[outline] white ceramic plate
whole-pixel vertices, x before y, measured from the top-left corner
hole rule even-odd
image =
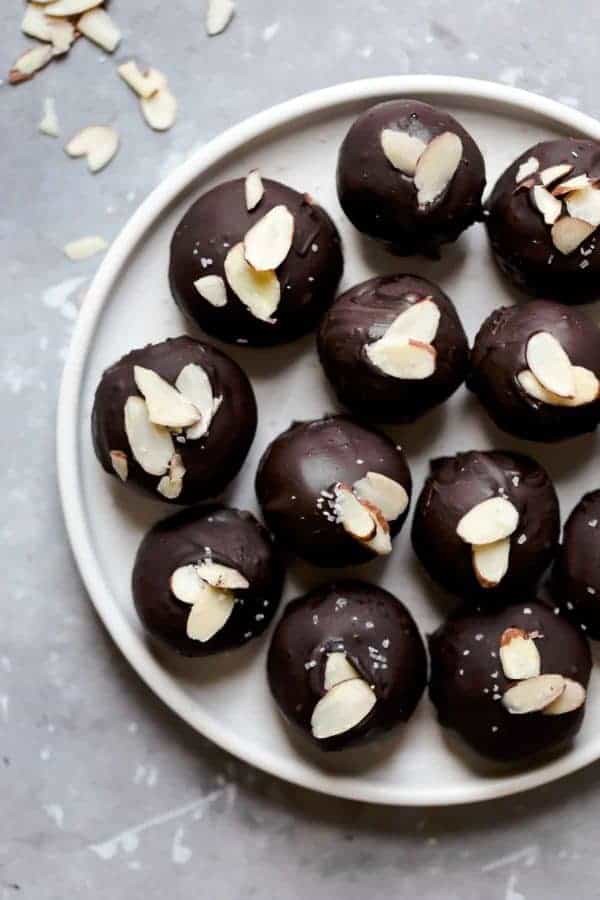
[[[334,188],[337,148],[354,117],[369,105],[395,96],[416,97],[438,104],[458,116],[480,145],[486,161],[489,185],[517,154],[540,139],[569,134],[600,138],[600,124],[580,113],[533,94],[485,82],[449,77],[413,76],[382,78],[346,84],[302,96],[253,117],[210,142],[163,182],[139,208],[110,249],[95,278],[81,310],[63,378],[58,415],[58,466],[64,513],[73,550],[92,601],[120,649],[145,682],[190,725],[238,757],[291,782],[333,795],[388,804],[432,805],[482,800],[528,789],[570,773],[600,756],[600,703],[596,701],[597,673],[584,726],[572,750],[537,767],[509,773],[474,762],[439,727],[426,696],[406,729],[377,746],[326,756],[305,746],[285,726],[270,699],[263,670],[268,638],[226,656],[200,661],[182,661],[148,644],[134,613],[128,582],[136,548],[146,528],[169,511],[160,503],[139,498],[102,473],[92,450],[89,422],[94,390],[104,368],[130,349],[184,332],[187,327],[171,300],[167,280],[169,242],[176,223],[194,199],[218,181],[244,175],[253,168],[311,194],[333,215],[342,234],[346,263],[343,288],[382,272],[413,271],[437,280],[454,300],[471,341],[485,316],[514,297],[493,267],[482,226],[473,227],[434,264],[420,259],[397,260],[360,237],[341,213]],[[535,456],[548,468],[557,483],[564,517],[584,491],[598,486],[592,460],[593,436],[556,447],[523,444],[497,432],[463,387],[450,402],[414,427],[391,430],[407,450],[417,493],[421,489],[429,458],[471,448],[520,447]],[[252,377],[260,411],[259,432],[245,465],[224,499],[233,505],[257,511],[253,482],[257,462],[267,443],[295,419],[308,419],[338,409],[318,364],[312,337],[280,349],[226,348]],[[438,598],[432,596],[413,558],[408,523],[395,543],[391,558],[361,567],[355,574],[382,584],[408,604],[424,633],[432,630],[444,615]],[[289,571],[286,600],[329,576],[298,563]]]

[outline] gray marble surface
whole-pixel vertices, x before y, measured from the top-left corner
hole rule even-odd
[[[233,760],[188,729],[156,700],[123,661],[96,617],[75,570],[63,528],[54,472],[55,403],[61,368],[80,298],[98,262],[70,263],[60,251],[65,242],[91,232],[112,239],[147,192],[194,147],[250,113],[304,91],[349,79],[381,74],[428,72],[476,76],[528,88],[599,114],[596,59],[599,13],[595,3],[536,0],[413,0],[412,4],[378,0],[239,0],[237,17],[225,35],[208,41],[203,32],[202,0],[112,0],[111,10],[125,32],[119,60],[135,55],[166,71],[182,108],[178,125],[166,135],[155,135],[142,123],[130,93],[118,82],[114,60],[82,40],[66,59],[17,89],[1,84],[2,186],[0,211],[2,348],[0,374],[5,495],[0,530],[4,590],[0,653],[0,899],[63,900],[70,897],[121,900],[202,896],[215,900],[398,897],[516,900],[600,896],[597,809],[600,796],[598,765],[534,793],[481,806],[439,810],[383,809],[324,798],[290,787]],[[94,178],[62,152],[62,143],[36,133],[44,97],[55,97],[64,136],[91,122],[116,122],[124,140],[121,151],[105,174]],[[0,11],[3,72],[26,42],[18,32],[23,3],[11,0]]]

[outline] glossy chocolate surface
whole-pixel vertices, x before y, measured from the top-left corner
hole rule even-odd
[[[573,509],[564,527],[563,539],[554,570],[552,582],[552,596],[567,617],[571,618],[583,628],[587,636],[600,641],[600,489],[586,494]]]

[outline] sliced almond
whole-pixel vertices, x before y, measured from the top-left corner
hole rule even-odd
[[[354,494],[349,486],[343,483],[338,483],[334,488],[335,501],[334,508],[338,521],[349,535],[361,541],[368,541],[376,536],[376,522],[367,508]]]
[[[114,52],[120,43],[122,35],[120,30],[106,11],[101,8],[96,8],[89,11],[79,18],[77,22],[77,30],[87,38],[92,41],[105,50],[110,53]]]
[[[542,184],[546,187],[553,184],[553,183],[569,174],[572,170],[573,166],[569,164],[559,164],[546,168],[540,172],[540,179]]]
[[[186,633],[189,638],[204,643],[208,641],[224,627],[232,614],[235,604],[235,598],[231,592],[212,587],[204,582],[200,582],[201,586],[201,594],[192,607],[187,620]]]
[[[568,255],[578,248],[595,230],[594,226],[580,219],[564,216],[555,223],[552,228],[552,241],[557,250],[564,255]]]
[[[329,691],[336,685],[349,680],[360,678],[359,674],[347,658],[345,652],[332,652],[327,654],[324,677],[324,690]]]
[[[176,121],[178,104],[175,96],[164,86],[147,98],[142,98],[140,102],[144,118],[151,128],[157,131],[165,131],[170,129]]]
[[[200,414],[200,420],[186,430],[186,439],[193,440],[203,437],[208,431],[213,417],[218,408],[215,404],[211,383],[205,370],[197,364],[188,364],[181,371],[175,383],[177,390],[192,403],[194,407]]]
[[[516,628],[508,628],[503,632],[500,642],[499,655],[505,677],[510,680],[523,680],[539,676],[541,672],[541,658],[536,644],[526,631]]]
[[[42,45],[31,48],[23,54],[17,59],[9,73],[8,80],[10,84],[17,84],[32,78],[34,74],[50,62],[54,55],[53,47],[50,45]]]
[[[519,513],[511,501],[504,497],[494,496],[476,505],[460,519],[456,529],[459,537],[467,543],[474,545],[481,545],[494,543],[510,536],[517,529],[519,518]]]
[[[126,482],[128,477],[128,464],[127,455],[122,451],[110,451],[111,465],[116,473],[123,482]]]
[[[368,501],[380,509],[385,518],[389,521],[397,519],[407,508],[409,501],[408,495],[404,487],[394,480],[380,473],[374,472],[368,472],[365,476],[353,484],[353,491],[360,499]]]
[[[173,500],[179,497],[183,488],[183,479],[186,473],[180,454],[174,453],[170,461],[168,474],[161,478],[157,487],[157,491],[166,498]]]
[[[375,705],[376,699],[374,692],[363,679],[357,678],[341,682],[332,687],[318,702],[315,707],[311,719],[311,728],[313,736],[318,740],[322,740],[342,734],[352,729],[361,723],[369,714]]]
[[[246,261],[250,264],[255,271],[262,272],[275,270],[287,257],[292,246],[294,230],[294,218],[285,205],[278,205],[265,214],[246,234],[244,240],[244,249]]]
[[[431,344],[435,338],[437,333],[441,316],[440,310],[436,303],[429,297],[413,304],[397,316],[385,333],[384,338],[389,339],[402,336],[427,344]]]
[[[529,157],[525,162],[520,165],[517,171],[515,179],[516,183],[519,183],[528,178],[537,172],[539,168],[539,160],[535,157]]]
[[[582,189],[574,191],[568,194],[566,200],[567,211],[571,217],[583,221],[594,227],[600,226],[600,190],[595,187],[587,187]]]
[[[52,16],[64,17],[84,13],[102,4],[105,0],[55,0],[53,2],[46,4],[45,11],[47,15]]]
[[[480,545],[473,545],[472,550],[473,568],[479,584],[484,588],[495,588],[508,572],[510,551],[510,539],[506,537],[494,542]]]
[[[554,701],[561,696],[565,689],[565,680],[561,675],[545,674],[520,681],[505,692],[502,698],[502,705],[512,714],[528,714],[542,711]]]
[[[553,194],[558,197],[568,194],[573,191],[587,188],[593,184],[592,180],[588,176],[587,174],[581,174],[565,181],[556,186],[553,190]]]
[[[562,694],[555,700],[547,706],[542,711],[544,715],[562,715],[577,710],[582,706],[586,699],[586,689],[579,683],[569,678],[564,677],[565,688]]]
[[[388,522],[379,508],[365,500],[361,501],[365,507],[371,511],[376,528],[375,533],[373,537],[363,542],[372,552],[382,556],[391,553],[392,548],[390,532]]]
[[[423,380],[430,377],[434,373],[436,366],[436,350],[432,345],[401,336],[390,338],[384,337],[371,344],[366,345],[365,351],[372,364],[391,377],[407,380]]]
[[[126,83],[139,97],[147,99],[160,90],[166,88],[167,84],[165,76],[157,70],[151,68],[144,71],[140,69],[135,61],[132,60],[120,65],[117,70],[119,75]]]
[[[223,277],[216,275],[207,275],[200,278],[194,282],[194,286],[200,295],[212,305],[216,307],[222,307],[226,305],[227,300],[226,286]]]
[[[420,207],[426,206],[436,201],[445,191],[451,182],[457,170],[461,160],[463,151],[462,141],[457,135],[451,132],[444,132],[436,137],[429,143],[417,162],[414,179],[415,186],[418,193],[418,202]]]
[[[249,582],[241,573],[230,567],[207,560],[196,564],[196,570],[200,578],[202,579],[213,587],[231,590],[244,590],[249,588]]]
[[[105,239],[100,236],[86,236],[70,242],[65,245],[63,249],[66,256],[73,261],[82,261],[105,250],[108,245]]]
[[[600,389],[600,382],[593,372],[583,367],[573,366],[573,373],[575,386],[573,398],[567,398],[561,397],[545,389],[531,371],[525,370],[518,374],[518,380],[525,392],[534,398],[550,405],[559,406],[575,407],[588,404],[599,399]]]
[[[526,358],[530,369],[541,384],[549,391],[562,397],[573,397],[575,392],[573,368],[567,354],[558,340],[548,332],[538,332],[529,339],[526,349]]]
[[[235,10],[235,6],[232,0],[208,0],[208,4],[206,16],[206,31],[209,36],[214,36],[219,34],[225,30],[233,17]]]
[[[174,451],[173,441],[170,432],[166,429],[158,426],[151,422],[146,403],[140,396],[129,396],[124,407],[125,429],[133,456],[144,471],[151,475],[160,476],[166,474]]]
[[[259,171],[255,169],[248,174],[245,180],[245,195],[246,207],[248,211],[254,210],[260,202],[264,194],[264,186]]]
[[[51,38],[49,22],[42,7],[33,3],[28,3],[26,9],[24,17],[21,24],[21,29],[25,35],[44,41],[51,42]]]
[[[415,176],[416,167],[419,159],[425,150],[427,145],[421,139],[412,136],[405,132],[392,129],[384,129],[380,136],[381,146],[384,154],[393,167],[409,177]]]
[[[62,55],[68,52],[74,42],[76,34],[75,27],[68,19],[57,18],[55,19],[49,19],[49,29],[50,37],[53,47],[54,55]]]
[[[201,413],[192,402],[153,370],[139,366],[134,366],[134,377],[136,385],[146,400],[150,421],[156,425],[165,426],[169,428],[183,428],[193,425],[201,419]]]
[[[51,137],[58,137],[60,134],[60,127],[53,98],[46,98],[44,101],[44,112],[39,124],[38,129],[41,133]]]
[[[189,564],[176,569],[172,574],[170,580],[170,590],[178,600],[184,603],[192,605],[201,598],[205,584],[198,574],[196,564]]]
[[[553,225],[562,213],[562,202],[550,193],[546,188],[541,185],[535,185],[532,190],[533,203],[537,210],[543,215],[545,223],[549,225]]]
[[[83,129],[74,136],[65,147],[67,154],[75,158],[86,156],[90,172],[95,173],[104,168],[114,158],[119,146],[119,134],[112,126],[90,126]]]
[[[277,309],[281,296],[280,286],[276,273],[272,271],[259,272],[250,266],[246,260],[243,243],[239,243],[230,249],[225,260],[224,266],[227,282],[241,302],[248,308],[252,315],[263,321],[269,321]]]

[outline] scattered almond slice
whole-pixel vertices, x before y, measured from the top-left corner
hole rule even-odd
[[[519,514],[514,504],[505,497],[495,496],[477,504],[460,519],[456,530],[459,537],[467,543],[474,545],[481,545],[494,543],[510,536],[518,528]]]
[[[436,137],[429,143],[417,162],[414,178],[414,182],[418,193],[418,202],[420,207],[426,206],[436,201],[444,192],[451,182],[459,166],[462,156],[463,148],[461,139],[455,134],[451,132],[444,132]]]
[[[539,170],[539,160],[534,157],[530,157],[525,162],[520,165],[517,171],[515,179],[516,183],[519,183],[533,175]]]
[[[568,194],[573,191],[583,189],[592,186],[594,182],[589,177],[587,174],[581,174],[565,181],[555,187],[552,192],[555,196],[559,197]]]
[[[553,225],[560,216],[562,211],[562,202],[541,185],[535,185],[532,189],[532,197],[535,208],[542,214],[547,225]]]
[[[518,381],[525,392],[534,398],[549,405],[575,407],[594,402],[599,399],[600,389],[600,383],[593,372],[583,367],[572,366],[575,386],[573,398],[561,397],[545,389],[531,371],[525,370],[518,374]]]
[[[474,572],[479,583],[483,588],[494,588],[500,583],[508,571],[510,552],[510,539],[506,537],[494,542],[480,545],[476,544],[472,546],[472,556]]]
[[[187,440],[195,440],[201,438],[208,432],[213,418],[220,405],[221,398],[217,398],[219,402],[215,404],[211,383],[205,370],[199,364],[188,364],[181,371],[175,383],[177,390],[192,403],[194,407],[200,414],[200,418],[198,422],[187,428],[186,433]]]
[[[394,521],[408,508],[409,498],[404,486],[394,480],[380,473],[374,472],[368,472],[365,476],[353,484],[353,492],[362,500],[366,500],[378,507],[388,521]]]
[[[201,582],[200,595],[193,605],[188,617],[186,629],[187,636],[191,639],[204,643],[208,641],[224,627],[232,614],[235,604],[235,598],[231,592],[212,587],[204,582]]]
[[[158,91],[167,87],[167,82],[165,76],[158,70],[151,68],[145,71],[140,69],[135,61],[132,60],[120,65],[117,70],[119,75],[132,90],[141,98],[148,99]]]
[[[144,471],[151,475],[160,476],[166,474],[172,457],[175,451],[171,435],[168,430],[152,423],[149,416],[146,402],[139,396],[129,396],[124,407],[125,429],[133,456]]]
[[[222,277],[217,275],[207,275],[200,278],[194,282],[194,286],[200,295],[212,305],[216,307],[222,307],[226,305],[227,301],[226,285]]]
[[[60,133],[60,127],[54,101],[51,97],[44,100],[44,112],[39,124],[38,129],[41,133],[51,137],[59,137]]]
[[[430,377],[435,371],[437,354],[434,347],[429,344],[401,336],[390,338],[385,336],[379,340],[365,346],[365,352],[371,363],[386,374],[404,380],[423,380]]]
[[[546,168],[540,172],[540,179],[543,186],[548,187],[561,178],[562,178],[569,174],[572,170],[573,166],[569,164],[559,164]]]
[[[146,121],[155,131],[165,131],[170,129],[176,121],[178,104],[174,95],[166,88],[161,88],[149,97],[140,99],[142,111]]]
[[[105,250],[108,246],[106,240],[100,236],[86,236],[70,242],[65,245],[63,249],[66,256],[73,261],[81,261],[89,258],[94,255]]]
[[[569,678],[564,677],[565,688],[562,694],[555,700],[544,708],[541,712],[545,715],[562,715],[577,710],[582,706],[586,699],[586,689],[579,683]]]
[[[564,216],[557,221],[552,228],[552,241],[557,250],[564,255],[568,255],[576,249],[594,232],[595,228],[582,220],[568,216]]]
[[[207,560],[199,563],[195,567],[199,577],[213,587],[231,590],[244,590],[249,588],[249,582],[241,573],[230,567]]]
[[[343,681],[332,687],[318,702],[313,711],[311,719],[311,728],[313,736],[319,741],[345,733],[360,724],[369,714],[375,705],[376,699],[374,692],[362,678],[356,678],[351,680]]]
[[[540,712],[562,695],[566,686],[565,680],[561,675],[545,674],[520,681],[505,692],[502,698],[502,703],[510,714],[526,714]]]
[[[266,322],[270,321],[279,304],[281,293],[280,286],[276,273],[272,271],[258,272],[249,265],[245,257],[244,246],[241,242],[230,249],[224,263],[225,274],[228,284],[242,303],[248,308],[252,315],[261,320]]]
[[[375,526],[375,533],[373,537],[367,540],[362,541],[370,550],[378,555],[388,555],[392,549],[390,531],[388,523],[382,512],[378,507],[364,499],[362,503],[371,513]]]
[[[40,70],[50,62],[54,55],[54,51],[52,45],[45,45],[36,46],[27,51],[17,59],[9,73],[8,80],[10,84],[17,84],[30,79]]]
[[[54,55],[63,55],[69,51],[75,39],[76,35],[75,26],[67,19],[57,18],[48,20],[49,26],[50,39],[53,46]]]
[[[232,20],[235,10],[235,6],[232,0],[208,0],[206,19],[206,31],[209,36],[215,36],[223,32]]]
[[[391,129],[384,129],[380,136],[381,146],[384,154],[393,167],[409,177],[415,176],[416,167],[419,159],[425,150],[427,145],[423,141],[404,132]]]
[[[594,227],[600,226],[600,190],[595,187],[587,187],[569,193],[566,198],[566,205],[568,213],[571,217],[585,222]]]
[[[111,465],[116,473],[123,482],[126,482],[128,477],[128,464],[127,455],[122,451],[110,451]]]
[[[285,205],[279,205],[274,207],[259,220],[246,234],[244,240],[244,249],[246,261],[257,272],[273,271],[286,259],[292,246],[294,231],[294,218]]]
[[[114,158],[119,146],[119,136],[116,130],[110,126],[88,126],[76,134],[69,142],[65,148],[68,155],[75,158],[86,156],[90,172],[95,173],[104,168]]]
[[[64,17],[84,13],[102,4],[105,0],[55,0],[46,5],[45,13],[50,16]]]
[[[335,497],[334,508],[338,521],[350,536],[363,542],[373,539],[376,534],[376,522],[367,508],[354,494],[349,486],[343,483],[337,483],[333,490]]]
[[[168,474],[164,475],[160,480],[157,487],[157,491],[163,496],[168,499],[174,500],[179,497],[183,488],[183,479],[186,473],[180,454],[174,453],[170,461]]]
[[[337,652],[327,653],[324,677],[324,690],[327,692],[340,683],[357,678],[360,678],[359,674],[347,658],[345,652]]]
[[[153,424],[170,428],[183,428],[196,424],[201,418],[201,413],[192,402],[153,370],[135,365],[134,370],[134,379],[138,389],[146,401],[149,418]]]
[[[258,206],[264,194],[264,186],[259,171],[256,169],[249,172],[245,180],[245,198],[247,211],[252,211]]]
[[[21,25],[21,30],[28,36],[46,42],[51,42],[51,34],[49,26],[49,21],[42,7],[33,3],[27,3],[26,10]]]
[[[426,298],[415,303],[399,314],[386,331],[384,336],[386,340],[400,336],[406,337],[427,344],[431,344],[435,338],[437,333],[441,316],[440,310],[436,303],[430,298]]]
[[[548,332],[538,332],[529,339],[526,349],[526,357],[529,368],[541,384],[549,391],[562,397],[573,398],[575,391],[573,368],[567,354],[558,340]]]
[[[518,628],[508,628],[503,632],[500,642],[499,655],[505,677],[510,680],[523,680],[539,676],[541,672],[541,658],[535,641],[530,637],[528,633]]]
[[[77,20],[77,30],[87,38],[92,41],[105,50],[110,53],[114,52],[120,43],[122,35],[120,30],[106,11],[102,8],[94,8],[85,13]]]

